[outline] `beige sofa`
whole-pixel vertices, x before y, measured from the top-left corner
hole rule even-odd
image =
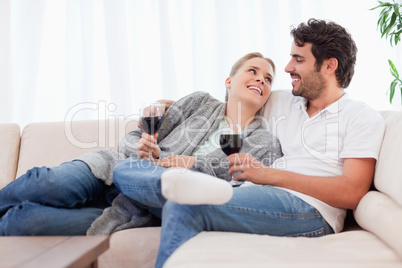
[[[386,131],[375,175],[375,185],[378,190],[369,192],[361,201],[353,216],[347,220],[346,229],[341,233],[318,238],[293,238],[223,232],[204,232],[191,239],[175,252],[167,262],[165,267],[231,267],[394,267],[402,267],[402,143],[400,142],[402,134],[402,112],[381,112],[387,124]],[[127,132],[135,128],[137,124],[134,120],[95,120],[87,121],[44,123],[36,123],[28,125],[24,128],[21,135],[19,126],[14,124],[0,124],[0,187],[4,186],[33,166],[53,166],[86,152],[93,151],[101,147],[115,148],[119,139]],[[99,267],[153,267],[159,243],[160,227],[153,227],[120,231],[111,236],[110,249],[101,256]]]

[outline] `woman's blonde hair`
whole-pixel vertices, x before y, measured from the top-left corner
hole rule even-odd
[[[230,74],[230,77],[233,77],[237,72],[244,64],[247,61],[254,58],[261,58],[266,60],[271,66],[272,67],[274,76],[275,76],[276,70],[276,68],[274,62],[269,58],[264,57],[261,53],[257,52],[252,52],[254,53],[249,53],[245,55],[235,62],[236,63],[232,66]]]
[[[237,72],[244,64],[247,61],[254,58],[261,58],[267,61],[271,66],[273,70],[273,74],[275,77],[276,71],[276,67],[273,61],[269,58],[264,57],[262,53],[257,52],[253,52],[245,55],[235,62],[231,69],[231,71],[229,77],[233,77]],[[261,116],[262,116],[266,103],[259,109],[259,111],[255,114]],[[225,101],[227,104],[228,100],[228,90],[226,92]]]

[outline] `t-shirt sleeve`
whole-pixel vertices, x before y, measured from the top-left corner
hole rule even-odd
[[[340,154],[340,158],[375,158],[377,161],[385,129],[385,123],[379,112],[368,107],[364,107],[357,112],[351,119],[346,126],[345,136],[343,144],[343,148]]]

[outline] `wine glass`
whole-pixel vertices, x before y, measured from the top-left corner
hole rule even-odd
[[[243,135],[242,130],[240,124],[235,123],[237,124],[228,124],[229,128],[222,131],[220,135],[220,146],[223,152],[228,156],[232,154],[237,153],[239,152],[242,146],[243,142]],[[245,182],[243,181],[235,181],[233,180],[230,182],[233,187],[235,187],[239,186]]]
[[[159,129],[161,125],[162,121],[162,113],[161,104],[158,102],[152,102],[154,103],[147,104],[143,104],[140,110],[140,123],[141,127],[144,131],[145,132],[153,137],[154,137],[154,135]],[[149,151],[149,160],[153,160],[151,149]]]

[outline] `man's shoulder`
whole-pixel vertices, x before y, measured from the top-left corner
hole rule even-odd
[[[343,121],[355,126],[360,129],[364,128],[368,128],[375,129],[380,133],[384,130],[385,126],[385,122],[380,112],[372,107],[366,103],[357,100],[349,99],[348,101],[340,113]]]
[[[345,106],[344,105],[345,113],[348,115],[354,115],[358,117],[365,117],[369,119],[376,120],[382,120],[382,117],[379,111],[375,109],[366,103],[361,101],[352,99],[348,99],[348,100]]]
[[[272,91],[267,104],[264,111],[264,116],[269,116],[281,114],[285,113],[285,114],[290,112],[291,111],[291,107],[298,103],[299,102],[303,102],[304,100],[303,98],[299,97],[293,95],[291,91],[287,90],[274,90],[276,91]]]
[[[291,104],[291,105],[297,102],[305,102],[304,98],[298,96],[294,96],[292,92],[290,90],[286,90],[280,89],[282,90],[275,90],[271,92],[268,102],[270,106],[281,106],[285,104]]]
[[[294,99],[295,97],[290,90],[286,90],[282,89],[280,90],[276,90],[272,91],[269,98],[274,100],[285,101],[290,99]]]

